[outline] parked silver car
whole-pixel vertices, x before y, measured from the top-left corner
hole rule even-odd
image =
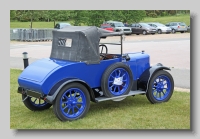
[[[151,25],[149,26],[155,27],[158,34],[167,33],[165,34],[170,33],[172,32],[172,29],[169,27],[165,26],[165,25],[158,22],[151,22],[147,24]]]
[[[119,31],[123,31],[125,33],[123,34],[131,35],[132,33],[132,31],[130,27],[125,27],[123,23],[118,21],[107,21],[103,23],[110,24],[114,29],[114,31],[119,32]]]
[[[183,22],[170,22],[165,25],[169,27],[172,29],[172,33],[180,32],[183,33],[187,31],[187,25]]]

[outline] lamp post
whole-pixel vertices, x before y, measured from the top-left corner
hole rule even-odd
[[[29,65],[28,58],[28,53],[27,52],[23,52],[22,54],[23,56],[24,68],[24,69]]]

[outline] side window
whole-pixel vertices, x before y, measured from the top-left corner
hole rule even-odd
[[[58,46],[67,47],[71,47],[72,45],[72,39],[68,38],[59,38],[58,42]]]
[[[109,24],[113,27],[114,27],[116,26],[112,23]]]
[[[156,28],[158,26],[154,25],[152,26]]]
[[[136,27],[140,27],[140,25],[138,24],[136,24]]]
[[[132,24],[131,27],[135,27],[135,24]]]
[[[176,23],[172,23],[172,26],[176,26],[178,24]]]
[[[56,23],[55,28],[60,29],[60,25],[58,23],[57,25]]]

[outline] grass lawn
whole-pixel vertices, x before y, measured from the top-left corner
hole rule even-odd
[[[10,69],[10,129],[190,129],[190,93],[182,92],[177,92],[175,91],[172,97],[168,102],[160,104],[151,104],[147,99],[145,95],[140,95],[133,97],[128,97],[122,101],[116,102],[112,101],[108,101],[97,103],[91,102],[91,105],[89,111],[86,116],[82,119],[77,120],[72,122],[62,122],[57,119],[53,112],[52,107],[47,110],[39,112],[33,112],[26,108],[21,99],[21,95],[17,93],[17,89],[18,85],[17,83],[17,79],[22,70]]]
[[[186,25],[190,25],[190,15],[181,15],[177,16],[169,16],[165,17],[151,18],[146,18],[142,21],[145,22],[159,22],[165,24],[169,22],[185,22]]]
[[[178,16],[170,16],[162,17],[154,18],[150,18],[148,17],[141,21],[142,22],[159,22],[165,24],[169,22],[176,21],[184,22],[187,24],[185,25],[190,25],[190,15],[180,15]],[[54,22],[33,22],[33,28],[54,28]],[[29,28],[30,22],[10,22],[10,28]],[[62,22],[64,22],[63,20]],[[68,22],[67,20],[66,22]],[[71,23],[70,21],[69,23]]]

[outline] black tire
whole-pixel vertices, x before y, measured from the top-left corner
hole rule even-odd
[[[147,31],[143,30],[142,33],[143,35],[147,35]]]
[[[62,88],[58,94],[53,105],[53,109],[54,113],[58,119],[64,122],[65,121],[71,121],[79,119],[84,117],[87,113],[90,107],[90,98],[89,93],[86,87],[79,83],[70,83]]]
[[[102,77],[101,82],[101,87],[103,92],[106,97],[111,97],[125,95],[129,93],[131,89],[133,82],[133,76],[131,71],[129,67],[123,63],[119,62],[111,65],[106,69]],[[117,83],[118,78],[120,80],[122,80]]]
[[[48,109],[53,105],[49,103],[48,103],[45,101],[37,98],[29,97],[27,99],[27,95],[23,94],[22,95],[22,100],[25,100],[23,102],[24,104],[29,110],[34,111],[40,111]]]
[[[162,34],[162,30],[160,28],[157,32],[158,34]]]
[[[152,104],[157,103],[167,102],[171,97],[173,93],[174,87],[174,81],[171,75],[171,74],[166,71],[162,70],[160,70],[153,74],[153,75],[150,80],[148,87],[148,90],[146,94],[147,98]]]
[[[175,29],[172,29],[172,32],[173,34],[176,33]]]

